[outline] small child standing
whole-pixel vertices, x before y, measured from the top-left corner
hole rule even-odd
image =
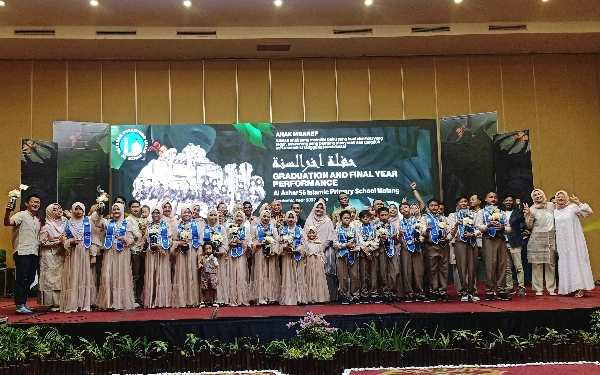
[[[200,270],[200,287],[202,295],[202,299],[203,303],[199,307],[203,307],[205,303],[217,307],[217,299],[218,273],[217,275],[219,263],[217,259],[213,254],[214,249],[211,242],[206,242],[203,246],[203,253],[198,255],[198,267]]]
[[[317,236],[317,229],[313,226],[308,226],[305,240],[306,257],[306,273],[305,277],[307,286],[306,293],[306,298],[308,303],[325,303],[330,300],[329,291],[326,278],[325,271],[324,245],[319,240]]]

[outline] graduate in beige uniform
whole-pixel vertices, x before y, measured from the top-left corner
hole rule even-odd
[[[198,227],[195,220],[192,220],[192,212],[190,207],[183,207],[181,210],[181,219],[174,232],[171,250],[173,274],[172,283],[171,305],[174,307],[193,307],[198,305],[200,300],[197,266],[197,258],[201,244],[202,229]],[[172,227],[167,223],[170,229]]]
[[[279,240],[279,236],[268,210],[263,210],[260,214],[258,222],[251,227],[251,232],[253,255],[253,273],[252,292],[255,302],[262,305],[279,301],[281,282],[280,271],[278,261],[278,255],[280,251]]]
[[[148,247],[145,259],[145,275],[143,296],[143,300],[145,307],[150,308],[167,307],[171,307],[171,292],[172,292],[170,251],[173,241],[172,237],[173,235],[167,223],[163,221],[162,209],[159,205],[151,209],[151,221],[148,225],[146,232]]]
[[[359,261],[356,230],[351,224],[352,218],[352,213],[348,210],[342,210],[338,215],[340,220],[340,224],[336,229],[336,238],[333,243],[333,247],[337,254],[337,274],[339,282],[339,293],[343,304],[349,304],[350,302],[359,303],[360,295]]]
[[[286,222],[279,229],[280,245],[282,261],[281,264],[282,278],[280,299],[279,301],[281,305],[307,304],[305,271],[306,269],[306,258],[305,247],[303,243],[303,233],[301,228],[297,224],[297,217],[294,211],[288,211],[285,215]]]
[[[104,246],[104,257],[98,294],[98,308],[103,309],[129,310],[134,308],[135,299],[133,289],[133,282],[131,266],[131,253],[130,249],[134,242],[134,235],[125,218],[124,204],[119,203],[114,203],[111,209],[112,219],[104,219],[92,216],[94,223],[106,231]]]
[[[95,276],[93,272],[98,248],[93,242],[94,223],[92,219],[103,220],[96,211],[98,206],[94,206],[90,210],[92,217],[85,217],[85,206],[79,202],[72,204],[71,217],[67,222],[64,228],[63,241],[65,252],[65,259],[62,270],[62,282],[59,302],[60,312],[90,311],[92,304],[96,303],[97,292]]]
[[[211,242],[213,245],[213,254],[217,259],[219,264],[217,273],[218,279],[216,302],[221,305],[227,305],[230,301],[230,258],[227,226],[219,223],[220,213],[215,209],[209,209],[207,216],[207,224],[202,228],[198,228],[201,233],[202,243]]]
[[[248,281],[248,255],[250,252],[250,228],[244,225],[246,219],[242,209],[234,212],[233,218],[233,222],[227,227],[230,257],[229,262],[230,262],[229,275],[230,293],[229,291],[230,306],[249,305],[250,293]]]

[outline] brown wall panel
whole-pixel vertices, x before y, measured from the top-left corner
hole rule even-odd
[[[537,154],[542,164],[541,172],[538,176],[541,182],[540,186],[547,191],[549,197],[560,187],[568,191],[572,191],[574,185],[573,180],[573,172],[570,166],[572,161],[570,142],[572,133],[562,131],[569,121],[567,114],[567,101],[565,67],[565,61],[561,55],[540,55],[534,57],[535,81],[538,125],[539,129],[537,138],[539,146]]]
[[[7,192],[19,186],[20,180],[21,138],[30,138],[32,133],[31,128],[31,73],[32,65],[30,61],[0,61],[0,110],[0,130],[2,134],[4,148],[1,153],[3,177],[0,181],[0,191],[4,198],[3,203],[8,202]],[[0,248],[7,250],[7,263],[9,267],[13,267],[14,263],[12,259],[11,228],[0,226]],[[51,125],[47,127],[52,129]]]
[[[368,60],[364,59],[337,59],[337,66],[338,88],[338,99],[339,121],[370,121],[369,89],[369,81]]]
[[[469,99],[469,88],[467,58],[462,56],[454,57],[436,57],[435,61],[436,71],[437,102],[438,104],[438,116],[441,117],[453,116],[471,113]]]
[[[102,87],[101,62],[97,61],[69,61],[67,66],[68,74],[68,120],[72,121],[91,122],[101,122],[101,97]]]
[[[532,138],[531,146],[532,156],[532,165],[534,181],[534,186],[541,187],[541,168],[540,151],[541,147],[540,138],[540,133],[536,116],[536,107],[534,83],[533,68],[533,64],[531,56],[501,56],[502,80],[502,94],[504,105],[503,113],[504,121],[498,125],[500,133],[525,129],[530,129],[530,133]]]
[[[171,119],[173,124],[200,124],[204,123],[203,107],[203,65],[202,61],[171,61],[171,109],[172,117]]]
[[[404,75],[404,98],[406,119],[436,119],[436,99],[435,76],[434,57],[412,57],[410,58],[403,58],[402,64]]]
[[[137,96],[137,102],[138,124],[170,124],[169,83],[169,62],[165,61],[137,61],[136,66]]]
[[[498,56],[468,56],[469,78],[469,82],[471,109],[471,113],[493,112],[497,112],[498,120],[498,129],[505,129],[504,122],[502,96],[501,67],[500,65],[501,58]]]
[[[269,61],[262,61],[255,60],[251,61],[238,61],[238,89],[239,111],[239,121],[255,123],[262,122],[270,122],[270,93],[269,70]]]
[[[335,60],[331,59],[306,59],[304,62],[305,88],[306,121],[312,122],[313,121],[337,121],[336,103]]]
[[[136,124],[135,71],[135,62],[129,61],[102,61],[102,104],[103,122],[111,124]]]
[[[382,59],[376,58],[369,61],[371,88],[372,120],[398,120],[403,119],[402,82],[402,59],[394,58]]]
[[[303,99],[303,95],[302,60],[272,60],[271,65],[272,99],[273,123],[298,122],[302,122],[304,118]]]
[[[237,122],[236,87],[236,61],[214,60],[216,61],[205,61],[205,99],[206,123],[211,124],[225,124]]]
[[[51,141],[53,132],[52,127],[53,122],[59,120],[65,120],[67,116],[66,77],[66,61],[33,61],[33,68],[32,107],[32,138]]]
[[[574,178],[574,186],[573,191],[566,191],[570,194],[575,194],[581,201],[589,204],[596,211],[596,215],[581,221],[584,228],[598,222],[597,212],[600,205],[600,197],[597,192],[598,169],[595,161],[600,160],[600,131],[598,131],[598,123],[600,115],[599,73],[597,69],[597,57],[590,55],[575,55],[566,57],[566,88],[568,108],[566,112],[567,122],[561,132],[571,134],[569,145],[572,153],[572,164],[568,167],[573,170]],[[600,245],[600,226],[595,225],[595,229],[587,230],[585,234],[589,249],[590,259],[593,271],[597,279],[600,272],[600,252],[591,250]]]

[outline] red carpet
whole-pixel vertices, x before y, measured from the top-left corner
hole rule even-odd
[[[97,312],[81,313],[50,313],[47,306],[38,306],[35,298],[28,299],[28,306],[34,307],[39,311],[31,315],[15,315],[14,301],[10,299],[0,299],[0,318],[8,317],[8,323],[80,323],[103,322],[129,322],[138,321],[203,319],[265,317],[277,316],[288,317],[304,316],[308,310],[316,314],[333,315],[361,315],[384,314],[429,313],[500,312],[568,309],[585,308],[600,308],[600,289],[588,292],[584,298],[577,298],[565,296],[537,296],[528,288],[526,297],[513,296],[513,301],[484,301],[484,284],[479,284],[479,295],[482,301],[475,303],[460,302],[454,291],[453,286],[449,285],[448,290],[454,301],[429,303],[419,302],[408,303],[404,302],[394,303],[346,305],[335,302],[327,304],[300,306],[281,306],[277,305],[257,306],[223,307],[219,308],[215,317],[215,308],[186,308],[138,309],[134,311]]]
[[[247,317],[258,317],[281,316],[302,316],[306,315],[306,311],[298,306],[264,305],[266,306],[253,306],[231,307],[220,307],[216,318]]]
[[[344,375],[544,375],[548,374],[557,375],[596,375],[600,374],[600,366],[591,363],[581,364],[550,364],[536,365],[538,364],[501,367],[473,367],[451,368],[442,368],[438,367],[434,368],[416,369],[387,369],[367,370],[353,369],[344,371]]]

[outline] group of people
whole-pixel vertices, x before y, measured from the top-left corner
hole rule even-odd
[[[414,183],[412,187],[417,203],[386,204],[380,199],[375,199],[370,208],[360,211],[349,205],[349,196],[342,192],[338,197],[340,207],[328,216],[325,198],[318,198],[304,221],[301,217],[302,207],[296,201],[286,213],[278,200],[260,207],[258,216],[252,216],[254,209],[250,202],[236,205],[230,214],[225,203],[209,210],[206,218],[200,218],[200,204],[181,208],[177,219],[170,201],[155,207],[142,206],[136,199],[126,204],[124,197],[117,197],[104,218],[97,203],[87,212],[84,204],[76,201],[68,212],[56,203],[47,206],[45,225],[41,225],[37,213],[41,202],[37,195],[26,197],[26,209],[11,216],[12,204],[7,205],[4,224],[13,227],[14,258],[16,267],[15,300],[17,314],[31,314],[35,310],[27,305],[27,295],[39,265],[39,304],[50,306],[51,311],[77,311],[169,307],[231,306],[278,303],[284,305],[321,303],[339,299],[343,304],[407,301],[452,301],[447,289],[450,264],[455,263],[454,285],[461,301],[480,301],[476,283],[478,259],[481,254],[486,274],[486,300],[510,300],[513,293],[526,294],[521,256],[524,237],[530,236],[526,254],[533,266],[532,285],[537,295],[542,295],[544,283],[551,296],[556,294],[555,269],[556,252],[560,256],[558,293],[581,297],[594,286],[587,248],[579,219],[592,213],[590,207],[563,191],[558,191],[552,204],[538,188],[532,192],[533,205],[522,204],[512,195],[505,196],[500,209],[496,192],[486,193],[483,207],[478,195],[458,197],[455,210],[446,218],[443,203],[435,198],[423,203]],[[518,287],[515,291],[511,269],[516,268]]]

